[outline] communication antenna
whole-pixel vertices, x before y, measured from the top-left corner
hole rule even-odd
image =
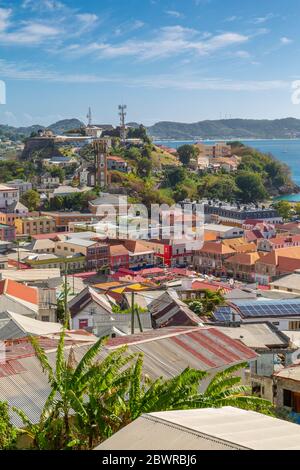
[[[88,126],[91,126],[92,124],[92,116],[91,107],[88,108],[88,113],[86,117],[87,117],[88,121]]]
[[[121,140],[124,144],[126,140],[126,126],[125,121],[127,113],[126,111],[127,107],[127,105],[119,105],[118,107],[119,111],[120,121],[120,134]]]

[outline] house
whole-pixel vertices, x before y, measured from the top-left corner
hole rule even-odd
[[[58,232],[69,232],[69,223],[80,222],[91,222],[94,218],[92,214],[88,213],[83,213],[74,211],[70,212],[65,211],[59,212],[43,212],[42,210],[41,215],[44,216],[50,216],[54,219],[56,228]]]
[[[115,194],[101,193],[101,195],[97,198],[95,200],[89,201],[89,208],[92,214],[98,214],[104,216],[106,213],[111,214],[114,208],[117,214],[127,214],[129,206],[127,202],[127,197],[121,194]]]
[[[179,448],[183,450],[213,451],[240,450],[300,450],[300,427],[293,423],[252,411],[227,406],[219,408],[208,408],[188,410],[182,410],[148,413],[144,414],[100,444],[94,449],[104,452],[125,451],[129,452],[143,450],[161,451],[171,450],[176,452]]]
[[[186,304],[180,300],[178,296],[174,290],[169,289],[160,296],[151,302],[148,307],[152,317],[153,325],[156,328],[160,328],[178,326],[201,326],[202,324],[200,318],[190,310]]]
[[[275,300],[257,298],[256,300],[246,299],[232,300],[227,306],[217,307],[213,315],[215,321],[221,324],[233,324],[254,322],[269,322],[281,331],[296,330],[300,330],[300,299],[291,299]]]
[[[33,216],[31,217],[26,217],[19,219],[15,220],[16,231],[18,235],[27,235],[31,236],[37,234],[41,234],[54,232],[56,228],[55,221],[52,217],[48,216]]]
[[[125,335],[130,333],[131,325],[131,314],[121,313],[114,313],[112,309],[112,304],[104,293],[100,293],[91,287],[88,286],[81,292],[72,299],[69,303],[69,308],[72,319],[72,329],[88,329],[98,336],[104,336],[108,334],[110,336]],[[142,323],[143,329],[152,329],[150,313],[146,312],[147,313],[140,313],[140,318]],[[137,319],[135,324],[138,324]]]
[[[37,240],[33,239],[33,240],[28,247],[29,250],[34,253],[54,253],[55,251],[55,243],[53,240],[47,239],[39,239]]]
[[[195,146],[198,151],[199,158],[205,157],[210,158],[219,158],[231,155],[231,147],[224,142],[217,142],[213,144],[207,144],[200,142],[195,145]]]
[[[44,189],[49,189],[58,187],[60,184],[60,180],[58,176],[52,176],[50,173],[46,172],[40,178],[40,187]]]
[[[277,277],[291,273],[300,268],[300,246],[295,247],[289,247],[285,248],[275,249],[271,252],[267,253],[266,255],[256,262],[255,269],[255,280],[262,285],[267,285]]]
[[[22,315],[26,315],[33,318],[37,318],[39,314],[39,293],[37,288],[27,286],[9,279],[5,279],[0,281],[0,299],[1,311],[5,311],[8,310]]]
[[[12,242],[15,240],[16,236],[16,230],[14,226],[12,225],[8,225],[0,223],[0,240],[8,242]]]
[[[86,265],[87,269],[95,269],[97,270],[109,266],[109,254],[108,245],[104,243],[99,243],[95,241],[85,239],[76,237],[57,242],[55,248],[55,254],[60,256],[64,256],[83,255],[86,260]]]
[[[281,277],[278,279],[270,283],[270,286],[272,290],[276,290],[278,291],[292,293],[298,296],[300,296],[300,269],[296,270],[291,274]]]
[[[238,227],[232,227],[227,225],[217,224],[208,224],[208,223],[204,225],[204,230],[205,234],[208,233],[212,233],[215,235],[215,239],[230,239],[242,237],[244,234],[244,230]]]
[[[257,242],[257,249],[260,251],[270,252],[276,249],[292,247],[299,247],[300,245],[300,233],[299,235],[283,236],[277,236],[273,238],[267,239],[262,239]]]
[[[120,267],[124,268],[129,269],[129,252],[126,247],[121,244],[117,244],[119,245],[113,245],[109,246],[109,261],[110,267],[112,271],[118,271]]]
[[[1,223],[14,226],[15,225],[15,221],[24,218],[22,217],[27,217],[29,212],[27,207],[20,203],[21,202],[17,202],[7,207],[7,209],[2,212],[0,212],[0,223]]]
[[[125,240],[124,243],[125,248],[129,251],[129,269],[134,270],[132,271],[148,268],[154,267],[154,253],[153,249],[148,249],[141,241],[131,240]]]
[[[211,222],[216,223],[224,222],[225,223],[236,224],[241,226],[249,219],[255,219],[274,224],[278,223],[282,223],[282,217],[280,217],[275,209],[269,208],[260,208],[253,205],[243,206],[232,205],[219,201],[209,201],[208,203],[204,203],[204,207],[205,221],[209,223]]]
[[[1,184],[0,185],[0,210],[6,210],[11,204],[19,202],[19,191],[15,187],[11,187],[7,185]]]
[[[275,396],[275,403],[278,408],[284,408],[291,413],[292,418],[296,420],[299,425],[300,421],[300,364],[298,363],[284,368],[278,372],[275,373],[273,377],[274,381],[274,385],[276,393]]]
[[[32,189],[32,183],[28,182],[29,181],[24,181],[20,179],[17,179],[7,182],[7,185],[18,190],[19,192],[19,196],[21,196],[28,191]]]
[[[108,156],[107,159],[107,166],[108,170],[114,170],[123,172],[127,172],[130,170],[128,165],[127,161],[122,158],[118,156]]]
[[[31,252],[25,254],[22,258],[22,262],[32,269],[59,269],[62,274],[66,272],[71,273],[83,271],[86,267],[86,257],[80,253],[72,255],[63,255],[59,256],[53,253],[29,253]]]
[[[8,311],[3,311],[5,312],[0,312],[0,341],[13,340],[23,338],[30,336],[45,336],[52,335],[56,333],[60,333],[62,329],[62,325],[60,323],[48,322],[38,320],[22,315]]]
[[[263,255],[256,252],[252,252],[248,253],[237,253],[230,257],[226,259],[224,264],[227,272],[227,275],[241,281],[249,282],[250,283],[255,282],[255,266],[257,261],[261,259]]]
[[[206,274],[209,273],[224,276],[226,272],[225,264],[225,260],[233,255],[237,252],[220,241],[215,242],[211,241],[205,242],[200,250],[195,251],[193,262],[194,268],[198,271]]]
[[[140,242],[148,248],[154,250],[154,263],[166,267],[171,267],[184,268],[188,267],[193,264],[193,260],[194,250],[200,245],[198,240],[187,242],[184,240],[174,238],[164,238],[160,240],[140,240]],[[200,243],[201,246],[201,240]]]
[[[229,327],[217,327],[218,330],[230,337],[240,341],[245,345],[255,351],[258,355],[255,361],[252,362],[249,371],[249,383],[252,389],[252,393],[273,402],[274,398],[273,374],[284,367],[291,365],[294,361],[294,357],[299,354],[300,350],[299,346],[292,344],[288,335],[284,332],[279,331],[275,326],[268,322],[253,322],[249,323],[244,323]]]

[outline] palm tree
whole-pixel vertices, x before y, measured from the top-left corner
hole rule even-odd
[[[177,376],[170,379],[157,378],[153,380],[143,373],[143,354],[127,354],[127,347],[120,347],[106,355],[101,361],[95,359],[106,339],[99,339],[84,355],[77,365],[73,349],[65,360],[64,349],[65,331],[62,331],[57,350],[55,371],[51,366],[45,353],[39,345],[36,339],[31,338],[37,357],[44,371],[48,376],[51,390],[43,409],[39,423],[33,425],[22,411],[14,409],[21,417],[26,428],[24,432],[32,438],[34,447],[41,449],[64,449],[69,448],[90,449],[144,413],[160,411],[212,407],[220,407],[228,405],[259,411],[265,413],[271,413],[272,404],[260,398],[249,395],[249,389],[241,384],[241,378],[235,374],[248,364],[236,365],[214,375],[205,391],[200,394],[199,389],[200,382],[209,376],[208,372],[187,368]]]

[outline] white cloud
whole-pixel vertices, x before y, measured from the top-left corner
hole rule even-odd
[[[12,10],[10,9],[0,8],[0,32],[3,31],[5,31],[8,27],[10,23],[10,21],[9,20],[12,14]]]
[[[157,59],[164,58],[181,54],[193,53],[197,55],[204,55],[211,54],[221,49],[244,43],[248,41],[249,37],[241,34],[228,32],[211,36],[203,35],[194,29],[186,28],[178,25],[164,27],[159,30],[153,38],[146,40],[128,40],[123,42],[115,43],[102,42],[100,43],[94,42],[81,47],[79,44],[70,46],[64,51],[81,56],[87,54],[93,54],[101,58],[114,58],[127,56],[131,56],[141,60]]]
[[[22,2],[22,6],[25,10],[27,8],[32,10],[33,11],[46,11],[44,10],[51,11],[55,11],[60,10],[66,8],[64,4],[62,2],[55,0],[37,0],[39,1],[33,0],[25,0]]]
[[[250,56],[249,52],[242,50],[240,50],[236,52],[235,55],[240,58],[246,59],[251,57],[251,54]]]
[[[286,45],[293,43],[293,40],[287,37],[282,37],[280,40],[281,44]]]
[[[270,13],[264,16],[255,18],[252,22],[255,24],[262,24],[274,18],[276,16],[272,13]]]
[[[181,13],[175,10],[167,10],[164,12],[168,15],[172,17],[179,18],[183,17],[184,15]]]
[[[142,87],[164,89],[227,91],[233,91],[238,92],[245,91],[254,92],[290,89],[291,85],[290,81],[276,80],[236,80],[217,78],[196,78],[184,75],[173,76],[167,75],[156,75],[137,78],[132,78],[125,76],[106,76],[95,74],[65,74],[52,70],[39,68],[29,64],[22,64],[0,60],[0,66],[1,76],[5,79],[10,79],[32,81],[61,82],[66,83],[96,83],[112,83],[121,84],[128,87]]]
[[[56,37],[60,34],[60,30],[58,28],[41,23],[35,22],[29,22],[21,28],[11,32],[5,31],[0,32],[0,42],[6,44],[24,45],[28,44],[32,45],[39,44],[44,41],[47,41],[51,38]]]

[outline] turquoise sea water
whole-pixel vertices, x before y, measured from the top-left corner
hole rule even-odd
[[[300,186],[300,139],[286,140],[242,140],[243,143],[266,153],[271,153],[275,157],[288,165],[291,170],[293,179],[296,184]],[[156,143],[168,146],[168,147],[177,148],[182,145],[188,143],[195,143],[192,141],[156,141]],[[300,194],[294,194],[296,195],[283,196],[281,199],[292,201],[300,201]],[[211,141],[203,141],[207,143],[211,143]]]

